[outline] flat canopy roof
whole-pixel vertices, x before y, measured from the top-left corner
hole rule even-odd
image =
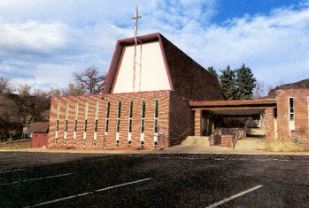
[[[210,101],[206,100],[198,101],[189,101],[189,103],[190,107],[194,108],[207,107],[205,108],[214,107],[261,107],[276,106],[276,100],[274,99],[256,99],[252,100],[214,100]]]
[[[276,106],[276,100],[274,99],[257,99],[253,100],[226,100],[198,101],[189,101],[189,104],[192,109],[198,109],[210,112],[215,114],[222,115],[236,116],[255,115],[263,113],[266,107],[275,108]]]

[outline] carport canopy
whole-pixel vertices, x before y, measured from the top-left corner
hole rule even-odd
[[[194,129],[195,135],[201,135],[201,126],[202,112],[206,111],[213,114],[225,116],[231,116],[235,117],[240,116],[245,116],[260,115],[267,110],[268,114],[271,113],[272,119],[275,113],[274,109],[276,109],[276,99],[255,99],[253,100],[214,100],[210,101],[206,100],[198,101],[189,101],[190,108],[195,112],[194,125]]]

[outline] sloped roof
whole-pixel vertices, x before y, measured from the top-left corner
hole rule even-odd
[[[276,91],[279,90],[294,89],[309,88],[309,79],[305,79],[297,82],[286,84],[280,85],[269,91],[267,98],[268,97],[275,97],[276,95]]]
[[[172,90],[181,90],[184,79],[179,79],[179,76],[184,76],[187,78],[185,80],[188,82],[194,83],[198,76],[206,76],[211,77],[212,82],[208,83],[217,87],[217,79],[200,65],[178,48],[168,40],[164,36],[159,33],[154,33],[147,35],[138,37],[138,43],[148,43],[158,41],[160,45],[163,57],[169,80],[170,85]],[[125,46],[134,45],[134,38],[124,39],[118,40],[116,46],[106,80],[104,89],[104,93],[111,93],[117,76],[118,66],[121,59],[123,49]],[[186,69],[181,65],[188,64],[188,66]],[[221,94],[216,97],[220,98]],[[192,92],[196,90],[191,89]],[[175,77],[178,77],[177,81]]]
[[[46,133],[48,132],[49,124],[48,122],[34,122],[32,123],[31,123],[29,127],[28,132],[37,133]]]

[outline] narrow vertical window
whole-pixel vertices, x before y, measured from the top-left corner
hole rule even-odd
[[[158,133],[158,117],[159,113],[158,115],[159,101],[157,100],[155,100],[155,106],[154,121],[154,133]]]
[[[58,143],[58,137],[59,125],[60,111],[61,107],[59,102],[57,105],[56,118],[56,129],[55,134],[54,143]]]
[[[142,113],[141,120],[142,118],[141,127],[141,133],[144,133],[144,129],[145,125],[144,127],[145,121],[144,123],[145,119],[145,112],[146,108],[145,101],[143,101],[142,104]]]
[[[294,104],[294,98],[293,97],[289,97],[289,119],[290,121],[294,121],[295,119]]]
[[[96,101],[95,117],[94,136],[93,145],[96,146],[97,133],[98,127],[98,123],[99,107],[99,101]]]
[[[109,125],[110,111],[110,102],[108,101],[106,105],[106,109],[105,120],[105,134],[107,134],[109,130]]]
[[[157,146],[158,140],[158,118],[159,112],[158,114],[159,106],[159,102],[156,98],[154,106],[154,146]]]
[[[131,141],[132,131],[132,125],[133,109],[133,101],[130,101],[129,108],[129,112],[128,127],[128,144],[131,145],[132,139]]]
[[[141,117],[141,136],[140,140],[141,148],[145,147],[144,146],[144,138],[145,122],[145,117],[146,105],[144,99],[142,102]]]
[[[95,119],[95,126],[94,131],[97,132],[98,128],[98,122],[99,108],[99,103],[97,100],[96,104]]]
[[[63,141],[65,145],[66,143],[67,136],[68,126],[68,120],[69,114],[68,116],[69,112],[69,104],[67,101],[65,108],[65,121],[64,132],[64,136]]]
[[[75,104],[75,110],[74,123],[74,127],[73,140],[73,144],[76,144],[76,135],[78,122],[78,118],[79,104],[77,101]]]
[[[86,136],[87,131],[88,117],[88,112],[89,104],[86,100],[85,106],[84,119],[84,129],[83,142],[84,146],[86,142],[86,138],[87,134]]]
[[[120,124],[121,110],[121,102],[118,102],[117,115],[117,127],[116,132],[119,132],[120,130]]]
[[[117,110],[116,126],[116,145],[120,144],[119,143],[119,138],[120,126],[121,110],[121,103],[122,102],[118,101]]]

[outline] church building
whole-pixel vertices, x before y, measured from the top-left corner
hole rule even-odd
[[[179,144],[188,136],[212,136],[218,128],[221,136],[227,127],[241,127],[246,131],[248,126],[262,127],[267,140],[271,140],[298,132],[309,135],[309,89],[305,87],[301,89],[284,89],[276,91],[274,97],[252,100],[224,101],[222,96],[217,78],[192,59],[159,33],[133,38],[118,40],[115,49],[105,83],[103,94],[75,96],[62,96],[52,98],[50,115],[48,144],[48,148],[103,149],[136,150],[141,149],[160,149]],[[231,137],[228,143],[235,143],[235,137]],[[235,126],[230,125],[235,123],[235,119],[239,122]],[[234,122],[227,123],[234,117]]]
[[[180,143],[183,138],[192,134],[194,130],[193,113],[189,105],[189,100],[222,100],[218,79],[211,74],[160,34],[157,33],[138,37],[138,44],[135,46],[135,38],[118,40],[116,46],[106,80],[103,94],[78,96],[56,97],[52,99],[50,116],[49,147],[115,149],[137,149],[142,148],[146,149],[163,148]]]

